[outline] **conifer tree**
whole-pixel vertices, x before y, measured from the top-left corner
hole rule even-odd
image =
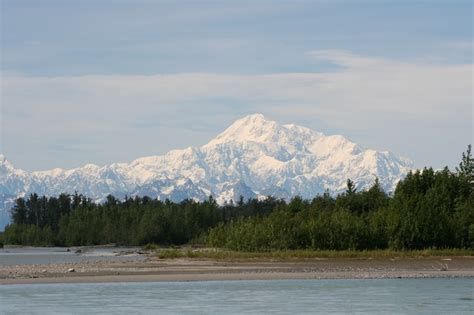
[[[471,188],[473,184],[474,186],[474,159],[472,156],[471,151],[472,147],[469,143],[467,150],[467,151],[462,153],[462,159],[459,165],[459,167],[456,167],[456,170],[459,174],[467,179],[471,185]]]

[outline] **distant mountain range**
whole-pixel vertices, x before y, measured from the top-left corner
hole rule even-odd
[[[413,166],[411,161],[388,152],[381,152],[364,148],[339,135],[328,136],[310,129],[292,124],[282,125],[267,119],[262,114],[253,114],[238,120],[227,129],[202,147],[171,151],[164,155],[140,158],[128,163],[116,163],[102,167],[91,164],[69,170],[55,169],[30,173],[16,168],[0,154],[0,230],[9,221],[7,211],[16,197],[34,193],[53,196],[63,192],[72,193],[76,191],[101,202],[109,193],[118,197],[138,195],[180,201],[186,198],[201,200],[213,195],[219,203],[239,199],[241,194],[244,198],[271,196],[286,198],[299,195],[305,198],[311,198],[327,189],[332,193],[338,193],[345,190],[347,178],[353,179],[359,189],[370,187],[377,176],[385,191],[392,191],[398,182]]]

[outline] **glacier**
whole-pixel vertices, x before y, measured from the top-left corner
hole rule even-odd
[[[262,114],[254,114],[239,119],[223,132],[203,146],[170,151],[164,155],[139,158],[129,163],[116,163],[100,167],[93,164],[67,170],[58,168],[45,171],[28,172],[15,168],[4,156],[0,154],[0,230],[9,222],[8,212],[15,198],[34,193],[41,195],[55,196],[61,193],[81,193],[99,202],[111,194],[117,197],[146,195],[153,198],[181,201],[186,198],[198,200],[206,199],[211,195],[220,203],[239,200],[241,195],[245,198],[263,198],[268,195],[287,199],[297,195],[307,199],[327,191],[336,194],[345,191],[347,179],[354,180],[358,189],[364,189],[371,186],[377,177],[384,191],[393,191],[397,183],[414,167],[410,160],[386,151],[382,152],[364,148],[340,135],[326,135],[308,128],[291,124],[283,125],[265,118]]]

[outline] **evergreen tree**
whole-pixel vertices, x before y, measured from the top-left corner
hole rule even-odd
[[[356,192],[358,190],[355,187],[355,186],[354,182],[350,179],[347,180],[347,185],[346,194],[350,195]]]
[[[462,159],[459,165],[459,167],[456,167],[456,171],[458,172],[460,176],[464,177],[471,184],[471,188],[474,184],[474,159],[472,156],[471,151],[472,147],[470,143],[466,151],[462,153]]]

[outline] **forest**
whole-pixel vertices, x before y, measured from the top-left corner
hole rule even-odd
[[[426,168],[411,172],[399,183],[393,193],[388,194],[382,190],[377,178],[369,189],[358,191],[354,182],[348,179],[346,191],[334,197],[329,191],[308,201],[296,196],[288,201],[271,197],[261,200],[255,199],[232,201],[224,205],[218,205],[212,197],[202,202],[187,200],[178,203],[168,200],[162,201],[146,197],[130,197],[120,200],[111,195],[102,203],[97,203],[81,194],[62,194],[56,197],[39,196],[33,193],[26,198],[18,198],[11,212],[12,222],[0,235],[0,243],[9,244],[45,246],[71,246],[109,244],[130,245],[143,245],[147,244],[170,245],[197,244],[240,251],[263,251],[296,249],[341,250],[455,248],[474,248],[474,161],[471,154],[471,145],[462,156],[462,161],[455,170]]]

